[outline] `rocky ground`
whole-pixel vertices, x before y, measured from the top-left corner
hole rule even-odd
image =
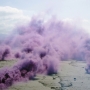
[[[8,88],[8,90],[90,90],[90,75],[88,74],[86,74],[85,69],[85,67],[86,63],[82,61],[62,61],[60,65],[59,72],[58,74],[50,76],[44,75],[37,75],[34,80],[32,80],[25,82],[19,82],[15,84]],[[9,65],[11,65],[10,63]]]

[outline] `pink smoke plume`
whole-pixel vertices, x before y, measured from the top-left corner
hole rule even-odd
[[[0,60],[11,60],[15,59],[19,61],[13,67],[9,68],[2,68],[0,71],[0,88],[3,89],[11,85],[16,81],[21,81],[27,79],[33,79],[36,74],[38,73],[43,74],[47,74],[49,75],[58,73],[58,67],[60,62],[58,61],[63,60],[67,60],[71,59],[76,60],[86,60],[87,64],[87,68],[86,69],[87,73],[89,73],[90,66],[89,55],[90,51],[89,46],[90,42],[89,35],[82,30],[83,29],[76,28],[76,26],[73,26],[68,23],[66,23],[62,21],[56,20],[52,18],[52,19],[45,22],[41,20],[35,19],[34,18],[26,25],[17,26],[10,37],[9,37],[1,43],[0,50]]]

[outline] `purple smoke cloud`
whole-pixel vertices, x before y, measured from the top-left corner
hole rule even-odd
[[[6,69],[4,68],[0,70],[0,88],[4,89],[4,88],[9,86],[13,84],[16,81],[21,81],[26,80],[33,79],[36,74],[38,73],[43,74],[47,74],[49,75],[58,73],[58,67],[60,62],[58,61],[63,60],[67,60],[71,59],[76,60],[86,60],[87,64],[87,66],[86,71],[89,72],[90,68],[89,54],[90,52],[90,42],[89,35],[81,29],[77,28],[76,27],[62,21],[59,21],[52,18],[52,19],[45,22],[41,20],[36,19],[32,19],[29,24],[25,25],[17,26],[15,29],[13,34],[1,43],[0,50],[0,60],[11,60],[15,59],[19,61],[13,67]],[[3,73],[2,71],[3,69]]]
[[[4,46],[0,46],[0,60],[3,60],[1,61],[9,59],[11,56],[11,50],[10,46],[6,45],[2,45]]]

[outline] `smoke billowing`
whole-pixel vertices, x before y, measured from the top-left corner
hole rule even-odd
[[[11,85],[16,81],[22,81],[28,79],[33,79],[34,76],[38,73],[43,74],[47,74],[49,75],[54,74],[58,72],[58,67],[60,59],[61,60],[71,60],[69,59],[78,60],[86,60],[87,64],[86,72],[87,70],[88,72],[90,68],[89,67],[90,63],[89,59],[90,55],[90,39],[88,34],[82,29],[78,28],[75,26],[65,22],[54,19],[53,18],[45,22],[43,20],[39,20],[35,18],[34,18],[26,25],[21,25],[16,27],[12,34],[6,40],[2,41],[1,40],[0,51],[0,59],[1,61],[8,60],[16,60],[20,61],[16,63],[13,67],[9,68],[2,68],[0,71],[0,86],[2,89]]]

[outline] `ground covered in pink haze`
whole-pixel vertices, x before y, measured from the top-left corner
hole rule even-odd
[[[36,18],[32,18],[32,20],[26,25],[22,25],[16,26],[16,27],[13,31],[13,32],[9,37],[4,40],[1,40],[0,43],[0,61],[11,60],[16,60],[18,61],[16,64],[9,68],[5,67],[0,69],[0,88],[3,89],[7,87],[12,85],[15,82],[28,80],[32,79],[38,74],[43,74],[50,75],[58,73],[58,69],[60,61],[63,60],[67,60],[71,59],[76,60],[82,60],[82,61],[86,60],[87,64],[86,70],[88,74],[89,72],[90,74],[90,63],[89,59],[90,49],[90,36],[82,28],[78,28],[74,25],[72,25],[69,23],[53,18],[45,22],[44,20],[39,20]]]

